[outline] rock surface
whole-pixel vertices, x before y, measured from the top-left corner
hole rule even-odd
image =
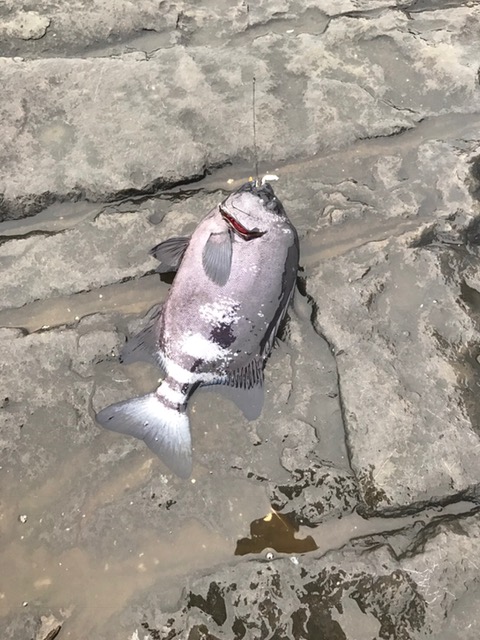
[[[105,640],[286,638],[476,640],[480,633],[478,598],[480,423],[480,217],[479,8],[475,3],[426,0],[267,0],[257,3],[111,2],[7,2],[0,10],[1,137],[0,164],[0,483],[0,574],[12,577],[0,590],[0,618],[5,640],[56,634]],[[302,264],[295,301],[266,370],[266,404],[260,419],[249,424],[220,392],[197,392],[190,408],[195,451],[192,482],[174,479],[142,443],[99,429],[93,413],[108,403],[150,391],[158,382],[160,372],[145,364],[121,365],[117,356],[126,336],[144,326],[151,306],[164,298],[168,286],[151,275],[156,265],[147,250],[172,235],[188,235],[208,209],[253,173],[252,78],[255,74],[256,139],[261,171],[279,175],[275,188],[301,236]]]

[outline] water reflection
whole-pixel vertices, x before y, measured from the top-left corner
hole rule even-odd
[[[309,536],[299,539],[294,536],[299,530],[290,516],[285,514],[281,514],[272,510],[268,515],[263,518],[255,520],[250,524],[250,537],[239,539],[235,551],[235,555],[243,555],[251,553],[258,553],[267,548],[271,548],[280,553],[302,553],[315,550],[318,548],[313,538]]]

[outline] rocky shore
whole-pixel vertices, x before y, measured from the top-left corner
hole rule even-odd
[[[0,535],[0,624],[4,640],[38,639],[159,640],[303,639],[354,640],[475,640],[479,637],[480,475],[480,8],[477,3],[433,0],[268,0],[258,3],[77,0],[6,2],[0,10],[1,143],[0,148]],[[100,429],[92,418],[99,407],[153,389],[160,373],[148,364],[120,365],[117,355],[127,336],[140,328],[168,290],[147,250],[172,235],[187,235],[216,202],[254,173],[252,79],[255,75],[256,136],[260,173],[279,176],[273,185],[301,236],[301,267],[294,304],[266,370],[266,406],[260,418],[251,424],[224,397],[212,392],[198,393],[191,407],[195,467],[191,481],[176,479],[141,443]]]

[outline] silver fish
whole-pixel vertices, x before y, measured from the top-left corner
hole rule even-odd
[[[98,413],[96,419],[103,427],[142,439],[175,474],[186,478],[191,474],[192,460],[190,427],[186,411],[189,398],[199,386],[221,385],[249,420],[259,417],[263,406],[263,369],[273,346],[276,334],[293,294],[298,266],[299,250],[297,233],[269,184],[258,186],[251,181],[230,195],[201,221],[191,237],[171,238],[150,251],[160,261],[159,272],[177,271],[169,294],[154,321],[135,337],[127,342],[122,353],[122,361],[128,363],[139,359],[153,362],[163,370],[165,378],[155,392],[109,406]]]

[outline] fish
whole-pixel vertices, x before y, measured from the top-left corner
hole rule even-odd
[[[191,236],[170,238],[154,247],[150,252],[159,262],[158,273],[176,273],[169,293],[152,320],[140,333],[127,341],[121,354],[121,362],[128,363],[142,360],[156,365],[163,371],[164,379],[156,390],[145,395],[108,406],[96,415],[97,422],[104,428],[141,439],[178,477],[189,478],[192,470],[192,442],[186,404],[199,387],[220,388],[238,407],[249,421],[260,417],[264,402],[264,367],[272,350],[277,332],[284,318],[294,293],[299,261],[299,242],[297,232],[269,183],[259,184],[252,180],[229,195],[203,218]]]

